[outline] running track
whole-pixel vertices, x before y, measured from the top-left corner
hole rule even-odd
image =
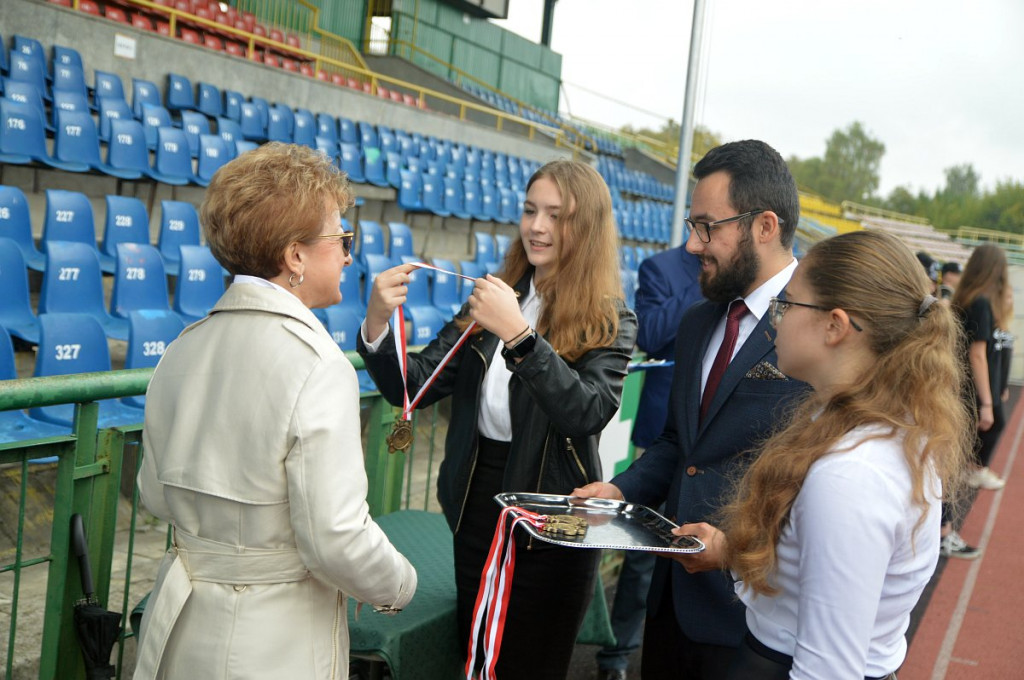
[[[906,661],[898,673],[899,680],[1007,680],[1024,679],[1024,578],[1024,454],[1019,453],[1024,439],[1024,399],[1015,399],[1006,405],[1015,404],[991,464],[992,469],[1008,482],[1001,491],[979,491],[960,532],[968,543],[983,548],[982,556],[974,561],[940,559],[941,572],[910,645]]]

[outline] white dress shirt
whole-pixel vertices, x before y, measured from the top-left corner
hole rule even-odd
[[[737,340],[730,361],[734,358],[766,312],[771,298],[779,295],[788,283],[798,263],[795,258],[787,266],[744,298],[736,298],[744,301],[750,313],[745,315],[740,319]],[[709,374],[725,335],[727,315],[723,315],[714,330],[702,361],[701,394],[705,388]]]
[[[736,592],[747,607],[746,624],[755,637],[769,648],[794,657],[790,679],[823,679],[881,677],[897,669],[906,657],[906,637],[910,613],[935,570],[939,555],[941,484],[929,467],[924,482],[926,503],[924,521],[919,524],[922,509],[911,502],[912,479],[902,450],[902,435],[886,437],[881,427],[867,426],[855,429],[841,439],[829,453],[811,465],[777,544],[777,568],[772,581],[781,591],[775,596],[758,596],[736,583]]]

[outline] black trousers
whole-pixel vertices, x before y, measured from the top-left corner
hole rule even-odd
[[[524,541],[525,532],[519,528],[513,537],[517,542],[516,561],[496,675],[503,680],[531,679],[564,680],[568,672],[576,637],[593,594],[600,555],[600,550],[566,548],[537,541]],[[498,493],[523,489],[501,489],[508,448],[508,444],[481,438],[478,458],[461,524],[453,539],[457,593],[457,617],[464,661],[468,650],[473,611],[480,581],[501,508],[492,498]]]
[[[980,465],[984,467],[988,467],[1005,426],[1005,420],[1003,406],[1000,395],[995,395],[993,409],[994,422],[990,430],[977,432],[976,446],[977,458]]]
[[[690,640],[681,630],[676,620],[671,592],[671,582],[666,587],[661,604],[656,613],[646,619],[642,651],[641,676],[643,680],[721,680],[725,678],[737,651],[735,647],[701,643]]]
[[[728,674],[724,676],[725,680],[788,680],[794,659],[787,655],[769,648],[759,641],[748,630],[743,643],[738,651]],[[895,672],[881,678],[865,678],[865,680],[896,680]]]

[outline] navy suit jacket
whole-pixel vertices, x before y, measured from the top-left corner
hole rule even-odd
[[[646,258],[640,265],[635,308],[638,319],[637,345],[650,359],[673,360],[679,320],[688,308],[702,299],[699,283],[700,260],[680,246]],[[651,368],[646,371],[633,431],[632,440],[636,446],[648,448],[662,432],[666,422],[673,371],[671,366]]]
[[[702,360],[715,326],[726,313],[727,305],[703,301],[691,307],[680,322],[675,354],[675,368],[670,397],[670,411],[664,432],[631,467],[612,480],[628,500],[656,508],[664,500],[666,516],[680,524],[715,520],[714,513],[727,501],[731,483],[750,458],[750,453],[808,388],[803,382],[787,379],[767,379],[765,370],[751,371],[763,362],[778,366],[774,345],[767,333],[769,315],[765,314],[729,364],[702,423],[699,419]],[[675,616],[684,634],[694,642],[738,647],[745,631],[744,607],[734,593],[732,580],[724,570],[689,574],[674,560],[658,559],[648,600],[648,616],[656,614],[663,601],[670,578]]]

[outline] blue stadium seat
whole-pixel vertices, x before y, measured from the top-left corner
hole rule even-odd
[[[446,317],[430,302],[429,287],[430,270],[417,269],[410,273],[410,281],[408,285],[407,300],[403,307],[407,322],[411,322],[411,336],[410,343],[416,345],[425,344],[432,340],[444,325]],[[417,261],[416,257],[406,256],[406,262]]]
[[[445,206],[444,178],[440,175],[427,173],[422,176],[422,201],[424,209],[442,217],[447,217],[452,214]]]
[[[635,298],[638,285],[638,278],[637,274],[634,270],[622,268],[620,271],[626,305],[631,309],[635,309]]]
[[[385,126],[379,124],[378,131],[379,147],[383,154],[396,153],[400,153],[400,147],[395,133],[389,129],[385,129]]]
[[[364,121],[357,122],[358,134],[358,139],[362,149],[364,150],[370,147],[379,148],[379,138],[376,130],[372,124]]]
[[[266,137],[268,141],[274,141],[286,143],[294,143],[294,115],[289,107],[281,104],[275,104],[269,108],[268,115],[268,121],[266,129]]]
[[[122,80],[118,74],[99,70],[95,70],[93,92],[94,104],[98,107],[99,100],[108,99],[113,99],[126,101]]]
[[[142,106],[144,111],[141,121],[144,128],[147,147],[152,150],[156,148],[158,140],[158,130],[162,127],[172,127],[173,125],[170,114],[164,107],[157,105],[146,104]]]
[[[155,367],[167,348],[180,334],[184,328],[182,320],[174,313],[164,310],[143,309],[129,312],[129,336],[124,368],[129,369]],[[120,399],[125,405],[139,409],[145,409],[145,395],[126,397]]]
[[[192,157],[197,158],[199,154],[199,146],[200,136],[210,134],[210,128],[209,121],[204,114],[195,111],[187,110],[180,111],[181,121],[180,127],[185,134],[189,147],[189,151]]]
[[[397,202],[400,208],[407,212],[417,212],[423,210],[422,193],[422,178],[419,172],[409,169],[404,169],[400,171],[401,181],[397,197]]]
[[[157,132],[157,146],[155,152],[153,168],[150,175],[153,179],[167,184],[178,185],[186,185],[197,181],[193,172],[192,160],[187,139],[183,130],[171,127],[160,127]]]
[[[57,118],[60,111],[81,111],[87,113],[91,111],[86,97],[79,93],[68,91],[55,91],[53,101],[51,107],[51,117],[54,128],[58,122]]]
[[[201,186],[208,186],[210,181],[217,170],[231,160],[225,141],[219,135],[203,134],[200,138],[199,160],[195,178],[195,182]]]
[[[465,199],[464,190],[461,178],[456,177],[446,176],[443,181],[444,189],[444,207],[451,215],[461,219],[470,219],[471,215],[465,210]]]
[[[459,278],[450,274],[439,271],[434,271],[431,295],[431,302],[441,313],[446,320],[451,319],[459,310],[462,304],[459,297]],[[454,263],[448,260],[434,258],[431,264],[447,272],[455,272]]]
[[[41,62],[45,65],[45,51],[39,40],[19,34],[12,35],[12,53],[16,52],[37,60]]]
[[[29,417],[24,411],[17,410],[0,411],[0,444],[12,443],[58,436],[71,435],[70,426],[59,426]],[[15,361],[15,355],[10,336],[0,327],[0,381],[13,380],[18,378]],[[29,462],[54,462],[57,457],[52,457]]]
[[[511,239],[509,236],[502,234],[496,234],[495,236],[496,248],[495,253],[497,262],[503,262],[508,249],[511,243]]]
[[[360,136],[355,122],[346,117],[338,117],[339,133],[339,142],[344,143],[349,143],[358,145],[360,141]]]
[[[221,91],[214,85],[200,81],[197,86],[198,92],[196,107],[198,111],[211,118],[216,118],[222,115],[223,111],[223,107]]]
[[[339,306],[351,308],[359,314],[361,319],[365,312],[365,308],[361,291],[360,278],[360,269],[353,266],[343,268],[339,288],[342,295],[342,301],[337,305]]]
[[[35,376],[47,376],[110,371],[111,365],[108,345],[103,329],[97,321],[88,315],[72,313],[47,314],[40,315],[41,331],[40,348],[36,361]],[[97,401],[99,409],[98,427],[103,428],[143,423],[144,415],[143,410],[127,407],[115,398]],[[34,418],[58,425],[71,426],[74,416],[74,404],[30,408],[29,415]]]
[[[116,119],[123,120],[131,119],[135,121],[130,108],[124,100],[112,98],[99,99],[98,109],[99,131],[100,140],[104,142],[109,142],[111,138],[111,122]]]
[[[340,167],[339,162],[339,151],[337,142],[333,142],[327,137],[316,136],[314,148],[327,156],[333,164]]]
[[[365,277],[363,297],[362,303],[364,307],[368,306],[369,300],[372,290],[373,283],[377,275],[388,269],[392,266],[390,259],[382,253],[378,254],[367,254],[361,257],[364,263]]]
[[[223,117],[217,118],[217,132],[225,142],[225,146],[230,159],[237,157],[237,142],[244,139],[239,124],[235,121],[229,118]]]
[[[460,261],[460,273],[475,279],[482,278],[486,273],[484,266],[476,262],[470,261]],[[468,299],[474,287],[474,282],[462,280],[460,286],[460,298],[463,303]]]
[[[173,309],[185,324],[191,324],[206,316],[225,291],[225,279],[222,267],[208,247],[196,245],[180,245],[180,272],[176,279]]]
[[[110,119],[110,137],[107,147],[107,160],[101,167],[103,172],[112,176],[128,180],[136,180],[149,175],[151,169],[148,149],[142,124],[130,116],[123,118]]]
[[[0,238],[8,238],[17,244],[28,267],[37,271],[42,271],[45,267],[45,255],[37,249],[34,239],[28,202],[22,190],[16,187],[0,185]]]
[[[401,186],[401,173],[403,166],[403,162],[401,154],[397,152],[386,152],[385,171],[388,184],[398,190]]]
[[[464,201],[465,199],[464,209],[469,219],[473,219],[486,221],[489,219],[484,209],[483,202],[482,188],[479,180],[464,179],[463,183]]]
[[[316,116],[316,136],[326,138],[332,141],[336,144],[339,142],[338,127],[338,122],[336,118],[329,114],[320,112]]]
[[[85,80],[83,70],[80,66],[70,65],[61,65],[54,68],[52,88],[54,93],[58,91],[73,92],[79,94],[85,99],[88,95],[88,89]]]
[[[153,82],[138,78],[132,77],[132,107],[133,115],[141,121],[144,113],[143,105],[146,104],[157,106],[163,106],[158,88]]]
[[[378,148],[372,147],[368,147],[363,145],[364,165],[364,173],[365,181],[380,187],[386,187],[390,186],[385,169],[384,160],[384,156]]]
[[[352,182],[363,183],[366,181],[362,163],[362,157],[358,145],[353,143],[341,142],[340,147],[341,168]]]
[[[393,264],[397,265],[402,263],[402,258],[409,256],[415,257],[412,234],[408,225],[400,222],[388,222],[389,236],[389,241],[388,254]]]
[[[18,244],[10,239],[0,237],[0,290],[4,291],[0,299],[0,327],[6,328],[9,333],[26,341],[34,344],[38,343],[39,328],[37,319],[32,309],[26,265]]]
[[[317,128],[316,121],[311,111],[302,108],[294,110],[293,135],[293,143],[307,146],[311,148],[317,148],[316,140],[317,132]]]
[[[366,272],[366,256],[373,255],[386,255],[386,244],[381,226],[378,222],[366,220],[360,220],[356,232],[356,243],[353,250],[354,258],[358,263],[358,269]]]
[[[9,62],[8,79],[15,81],[26,82],[34,86],[47,102],[51,99],[46,82],[46,72],[44,59],[34,57],[19,52],[11,51]]]
[[[264,129],[266,128],[269,123],[269,115],[270,105],[266,99],[260,97],[252,96],[248,99],[256,108],[260,115],[260,120]]]
[[[153,247],[147,244],[135,243],[119,243],[117,247],[117,264],[110,305],[110,311],[113,316],[124,319],[128,318],[129,312],[142,309],[170,310],[166,275],[159,252]]]
[[[496,222],[500,221],[501,215],[500,193],[495,185],[490,182],[486,181],[481,183],[481,199],[482,217],[478,219]]]
[[[517,206],[517,196],[515,192],[510,189],[504,188],[499,188],[500,202],[500,222],[512,224],[518,222],[518,217],[519,209]]]
[[[52,132],[52,126],[49,121],[56,118],[56,111],[52,111],[50,119],[46,114],[47,108],[42,95],[36,86],[28,82],[14,81],[8,78],[3,78],[1,89],[6,100],[29,105],[36,111],[43,122],[47,132]]]
[[[191,203],[169,200],[162,200],[161,205],[161,224],[158,242],[158,248],[164,263],[166,273],[173,276],[178,276],[180,269],[180,246],[187,245],[200,245],[200,228],[198,214],[195,207]]]
[[[47,247],[47,267],[43,275],[43,281],[39,301],[39,316],[50,313],[76,313],[85,314],[97,320],[107,337],[119,340],[127,340],[128,332],[127,322],[123,319],[116,319],[108,314],[104,305],[104,293],[97,251],[84,244],[73,242],[51,241]]]
[[[362,316],[350,308],[342,305],[335,305],[322,310],[324,316],[323,321],[325,326],[332,337],[342,350],[347,351],[355,350]],[[361,393],[376,391],[376,387],[365,368],[356,371]]]
[[[106,195],[106,214],[103,240],[99,248],[101,268],[103,272],[114,273],[117,267],[117,246],[121,243],[149,244],[150,238],[149,219],[145,204],[140,199],[116,195]]]
[[[249,151],[257,149],[260,145],[256,142],[243,139],[236,140],[235,147],[236,151],[235,158]]]
[[[88,172],[102,169],[100,155],[98,131],[90,113],[86,111],[72,111],[62,110],[57,113],[53,158],[49,161],[51,165],[62,170],[73,172]]]
[[[620,248],[620,262],[623,268],[635,271],[638,269],[638,264],[634,247],[629,245],[622,245]]]
[[[85,244],[95,252],[97,251],[97,243],[93,210],[91,204],[86,196],[79,192],[55,189],[46,189],[45,194],[46,199],[44,227],[42,237],[43,251],[51,241],[72,241]]]
[[[43,115],[35,105],[4,98],[0,100],[0,163],[27,165],[37,161],[48,165],[52,163],[47,150],[45,125]]]
[[[241,118],[241,105],[245,100],[243,96],[238,92],[230,90],[224,90],[224,111],[223,116],[240,124]]]
[[[263,142],[267,140],[267,129],[266,125],[263,121],[261,113],[257,105],[251,102],[241,102],[241,118],[239,122],[243,136],[246,140],[258,142]]]
[[[497,261],[496,248],[494,237],[488,233],[477,231],[474,232],[475,248],[475,252],[474,261],[482,266],[488,263]]]
[[[166,108],[171,111],[191,110],[195,110],[195,98],[191,82],[187,77],[172,72],[168,74],[168,81],[166,93]]]

